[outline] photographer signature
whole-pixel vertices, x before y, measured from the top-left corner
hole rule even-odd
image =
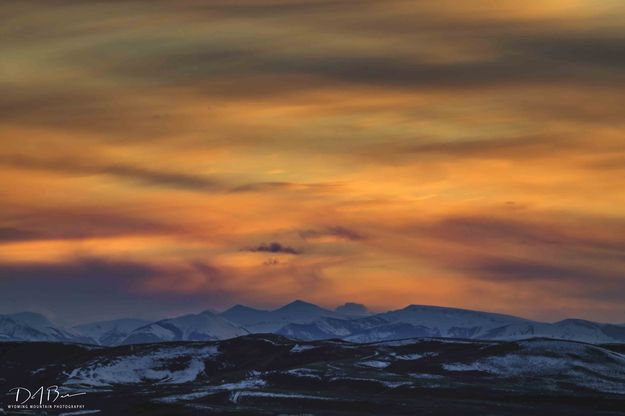
[[[38,405],[55,403],[59,400],[66,399],[78,396],[86,395],[86,392],[79,392],[62,394],[59,390],[59,385],[52,385],[50,386],[40,386],[34,391],[24,387],[14,387],[8,391],[7,395],[14,395],[15,399],[15,403],[21,404],[32,403],[38,403]]]

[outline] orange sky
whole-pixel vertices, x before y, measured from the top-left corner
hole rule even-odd
[[[327,306],[355,300],[378,310],[420,303],[490,310],[549,320],[574,317],[625,323],[625,67],[625,6],[621,0],[461,1],[286,0],[78,1],[14,1],[3,2],[0,48],[0,313],[30,308],[70,321],[131,315],[151,317],[243,303],[267,308],[299,298]]]

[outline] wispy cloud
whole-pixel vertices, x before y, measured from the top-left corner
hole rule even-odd
[[[308,229],[299,231],[298,233],[300,237],[306,240],[311,239],[316,239],[324,237],[333,237],[353,241],[357,241],[367,239],[364,235],[354,230],[345,227],[339,226],[333,226],[320,229]]]

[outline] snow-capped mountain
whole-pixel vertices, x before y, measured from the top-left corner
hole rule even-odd
[[[297,300],[277,309],[268,311],[255,309],[240,305],[236,305],[222,313],[221,316],[242,326],[252,333],[259,333],[276,332],[285,326],[293,323],[300,324],[309,323],[323,317],[330,317],[343,318],[346,316],[336,312],[325,309],[311,303]]]
[[[406,323],[438,330],[441,337],[474,338],[480,338],[481,335],[494,328],[512,324],[530,323],[531,321],[521,318],[508,315],[454,308],[420,305],[411,305],[402,309],[385,313],[379,315],[390,322],[399,323]]]
[[[434,306],[411,305],[406,308],[376,315],[371,317],[355,319],[332,319],[322,318],[308,324],[289,324],[277,332],[292,339],[315,340],[338,338],[353,342],[366,343],[408,338],[431,337],[497,340],[516,340],[540,337],[596,343],[612,343],[625,342],[625,330],[621,325],[603,324],[588,321],[569,319],[552,324],[533,321],[508,315]]]
[[[74,331],[63,329],[52,324],[47,318],[40,314],[31,312],[23,312],[14,314],[0,315],[0,341],[48,341],[94,343],[93,339],[87,336],[82,335]]]
[[[125,345],[130,344],[171,341],[195,341],[218,340],[232,338],[248,334],[250,332],[238,325],[210,311],[205,311],[198,314],[191,314],[169,319],[158,321],[138,328],[130,332],[119,344]]]
[[[509,340],[524,339],[536,337],[543,337],[556,339],[580,341],[594,343],[604,343],[625,342],[625,328],[618,325],[603,324],[577,319],[567,319],[553,324],[536,322],[521,323],[508,325],[502,327],[494,328],[481,336],[485,339],[494,339]]]
[[[117,320],[105,321],[97,322],[75,326],[72,329],[82,334],[95,340],[98,344],[110,346],[117,345],[125,339],[131,332],[140,327],[146,326],[151,323],[150,321],[135,319],[119,319]]]
[[[341,307],[337,308],[341,313],[299,300],[274,310],[262,310],[240,305],[235,306],[220,314],[208,310],[198,314],[191,314],[152,323],[135,319],[124,319],[79,325],[69,330],[56,326],[40,314],[24,313],[0,316],[0,341],[54,341],[88,343],[107,346],[168,341],[194,341],[227,339],[252,333],[276,333],[293,339],[310,340],[342,339],[351,342],[368,343],[411,338],[422,338],[426,337],[508,341],[535,338],[546,338],[579,341],[597,344],[625,343],[625,325],[599,323],[577,319],[569,319],[554,323],[539,322],[513,316],[487,312],[435,306],[411,305],[402,309],[362,317],[347,312],[367,311],[363,305]]]
[[[370,317],[353,319],[319,319],[307,325],[289,324],[277,332],[290,338],[309,340],[318,339],[341,338],[354,342],[375,342],[395,339],[424,337],[480,338],[481,335],[495,328],[499,328],[505,325],[528,323],[533,323],[524,319],[511,316],[452,308],[429,306],[411,305],[403,309],[375,315]]]
[[[363,318],[353,319],[321,318],[307,324],[295,324],[297,323],[288,324],[276,332],[279,334],[293,339],[310,340],[319,340],[337,338],[342,338],[374,328],[381,327],[390,324],[384,318],[377,316]]]

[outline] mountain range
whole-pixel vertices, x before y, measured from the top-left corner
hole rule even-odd
[[[358,343],[367,343],[412,338],[454,338],[480,340],[497,340],[508,341],[535,338],[546,338],[579,341],[597,344],[625,342],[625,325],[599,323],[580,319],[568,319],[553,323],[540,322],[514,316],[487,312],[436,306],[411,305],[401,309],[375,314],[371,313],[362,305],[348,303],[332,311],[307,302],[298,300],[273,310],[262,310],[238,304],[221,313],[205,311],[152,322],[138,319],[122,319],[85,324],[66,329],[54,324],[42,315],[30,312],[0,315],[0,341],[43,341],[81,343],[110,346],[159,342],[223,340],[256,333],[275,333],[292,339],[309,341],[337,339]]]

